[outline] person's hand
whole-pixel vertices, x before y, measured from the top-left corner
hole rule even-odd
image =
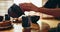
[[[22,3],[18,5],[25,11],[37,11],[38,9],[36,6],[31,3]]]

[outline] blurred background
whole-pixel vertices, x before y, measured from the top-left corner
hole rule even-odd
[[[4,16],[6,13],[7,15],[8,9],[12,4],[13,2],[13,0],[0,0],[0,15]]]

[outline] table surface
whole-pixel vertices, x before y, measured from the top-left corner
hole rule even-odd
[[[14,28],[10,30],[0,31],[0,32],[22,32],[22,30],[23,28],[21,23],[20,24],[13,24],[13,26]],[[60,20],[52,20],[51,18],[49,21],[48,19],[42,19],[40,22],[45,22],[45,23],[49,24],[50,27],[56,27]],[[39,23],[39,22],[38,22]],[[40,24],[39,25],[40,25]],[[53,24],[53,25],[52,24]]]

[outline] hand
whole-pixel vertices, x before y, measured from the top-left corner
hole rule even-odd
[[[37,11],[38,9],[38,7],[37,7],[31,3],[22,3],[18,5],[25,11]]]

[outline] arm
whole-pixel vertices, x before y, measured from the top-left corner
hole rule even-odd
[[[31,3],[22,3],[24,4],[20,4],[20,5],[24,12],[25,11],[34,11],[43,13],[54,16],[55,17],[60,17],[59,13],[60,15],[60,9],[57,8],[53,9],[43,8],[39,8],[34,5]]]
[[[60,9],[58,8],[53,9],[43,8],[39,8],[38,11],[46,14],[51,15],[55,17],[60,17]]]

